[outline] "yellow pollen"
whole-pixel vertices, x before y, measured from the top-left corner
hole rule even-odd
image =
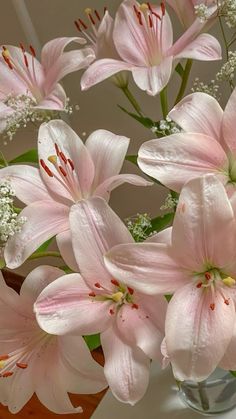
[[[52,164],[56,164],[57,160],[57,156],[56,155],[52,155],[48,157],[48,161],[52,163]]]
[[[123,293],[121,292],[116,292],[118,293],[114,293],[111,298],[113,298],[111,299],[115,302],[119,302],[121,301],[123,297]]]
[[[90,8],[86,8],[85,11],[86,14],[88,15],[92,13],[92,9]]]
[[[0,369],[4,368],[5,366],[5,361],[0,361]]]
[[[6,49],[2,51],[2,53],[4,56],[4,57],[9,59],[10,57],[10,53],[8,49]]]
[[[142,3],[139,8],[141,10],[139,11],[146,12],[148,9],[148,5],[146,3]]]
[[[236,283],[235,279],[234,279],[230,277],[226,277],[228,278],[224,278],[223,281],[223,282],[226,286],[231,287],[235,285]]]

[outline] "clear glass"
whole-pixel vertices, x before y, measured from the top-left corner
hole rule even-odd
[[[179,394],[181,399],[187,406],[200,413],[206,416],[208,416],[222,413],[232,409],[236,406],[236,378],[230,372],[217,368],[211,376],[205,381],[198,383],[191,381],[185,381],[180,384],[180,389]]]

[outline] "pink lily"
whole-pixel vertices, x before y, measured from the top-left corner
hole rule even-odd
[[[173,8],[179,19],[181,23],[186,29],[193,24],[198,25],[201,29],[207,24],[209,24],[209,19],[213,20],[210,18],[215,17],[217,9],[216,0],[204,0],[206,1],[198,0],[166,0],[169,5]],[[200,19],[197,19],[195,6],[197,6],[200,4],[205,4],[208,9],[208,14],[209,18],[205,22],[201,22]]]
[[[212,173],[216,175],[226,187],[228,194],[231,195],[236,191],[236,141],[235,137],[236,123],[236,90],[234,90],[228,102],[224,112],[215,98],[203,93],[194,93],[186,97],[176,105],[169,115],[184,131],[178,134],[171,135],[161,139],[148,141],[142,145],[139,151],[138,163],[142,171],[158,180],[166,186],[178,192],[188,180],[206,173]]]
[[[8,267],[15,268],[19,266],[43,243],[48,239],[56,235],[59,248],[69,245],[70,240],[69,227],[69,212],[74,203],[93,195],[101,196],[108,200],[112,190],[125,182],[140,186],[147,186],[152,184],[139,176],[130,174],[119,174],[129,145],[129,139],[123,136],[119,136],[105,130],[98,130],[92,133],[87,140],[85,145],[73,130],[64,122],[60,120],[54,120],[42,125],[39,130],[38,148],[40,168],[24,165],[14,165],[0,170],[0,179],[9,179],[18,198],[27,205],[20,214],[28,219],[20,233],[9,239],[5,248],[5,259]]]
[[[220,45],[216,39],[210,35],[204,34],[197,36],[192,29],[186,31],[178,41],[173,44],[173,40],[172,25],[169,17],[165,9],[164,3],[161,3],[161,7],[152,6],[148,3],[140,4],[133,0],[124,0],[121,4],[117,12],[114,25],[113,38],[115,46],[121,60],[108,58],[98,60],[91,65],[82,76],[81,83],[82,90],[88,89],[88,88],[123,70],[131,71],[135,82],[140,89],[144,90],[151,95],[157,95],[167,84],[172,74],[173,61],[183,58],[193,58],[201,60],[217,60],[221,58],[221,49]]]
[[[101,342],[105,358],[104,373],[113,393],[118,400],[127,403],[134,404],[143,396],[148,386],[150,359],[160,359],[160,346],[162,341],[167,303],[162,296],[147,296],[137,291],[135,287],[126,287],[126,281],[119,282],[105,266],[103,258],[106,252],[116,245],[122,243],[133,243],[134,241],[127,228],[103,199],[95,197],[78,203],[72,208],[70,217],[73,247],[75,255],[82,277],[78,274],[67,275],[45,288],[38,298],[35,304],[35,310],[38,322],[43,329],[51,333],[62,334],[72,333],[89,334],[101,332]]]
[[[113,39],[114,19],[110,15],[106,7],[104,10],[104,16],[102,16],[97,10],[93,10],[89,8],[86,8],[85,11],[87,18],[86,20],[79,19],[75,21],[75,25],[79,32],[87,41],[89,45],[93,50],[95,55],[94,59],[111,58],[117,58],[119,57],[114,44]]]
[[[61,336],[49,335],[40,328],[33,312],[33,304],[43,288],[64,274],[60,269],[48,266],[39,266],[28,275],[23,284],[19,295],[11,288],[6,285],[1,274],[0,277],[0,310],[1,314],[0,325],[0,345],[1,349],[0,358],[0,402],[9,408],[11,413],[18,413],[35,393],[42,404],[55,413],[77,413],[82,411],[81,407],[74,408],[68,396],[68,392],[77,393],[96,393],[107,386],[104,376],[102,367],[94,361],[82,337],[78,336]]]
[[[235,354],[226,353],[234,331],[235,319],[236,262],[235,254],[236,244],[236,222],[232,207],[223,186],[215,176],[207,175],[201,178],[195,179],[186,184],[181,193],[172,231],[171,244],[169,244],[169,235],[167,234],[166,244],[150,243],[120,245],[113,248],[106,257],[106,265],[109,270],[118,280],[123,281],[131,287],[135,286],[139,292],[150,294],[159,294],[166,293],[174,294],[168,306],[165,325],[166,343],[167,352],[171,361],[175,377],[179,380],[191,379],[197,381],[203,380],[209,376],[220,362],[225,353],[230,356],[235,366]]]
[[[38,109],[63,110],[66,104],[66,94],[63,88],[58,82],[66,75],[89,65],[94,58],[94,51],[89,47],[79,50],[64,52],[65,47],[72,42],[76,42],[83,46],[86,41],[82,38],[72,37],[56,38],[49,42],[43,47],[41,55],[41,63],[37,60],[34,48],[31,45],[29,54],[21,43],[21,48],[13,46],[3,46],[0,61],[0,102],[0,130],[3,131],[7,123],[7,118],[15,112],[10,103],[12,97],[20,97],[22,101],[22,107],[24,107],[24,99],[31,99],[32,108]]]

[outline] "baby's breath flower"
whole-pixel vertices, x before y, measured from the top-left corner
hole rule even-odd
[[[227,62],[222,66],[220,70],[216,75],[216,79],[219,81],[231,81],[234,79],[236,67],[236,51],[229,51],[229,57]]]
[[[169,117],[167,116],[165,120],[161,120],[157,123],[151,128],[151,131],[159,136],[165,136],[181,132],[181,128]]]
[[[194,6],[196,16],[200,19],[201,22],[205,22],[209,17],[209,10],[207,6],[203,3]]]
[[[8,239],[8,238],[21,231],[22,226],[26,221],[26,217],[17,216],[17,214],[14,209],[13,203],[14,201],[15,193],[11,186],[9,181],[4,181],[0,183],[0,253],[1,253]]]
[[[225,22],[229,28],[232,28],[236,26],[236,0],[218,0],[219,11],[218,15],[224,17],[225,21]]]
[[[170,210],[168,209],[174,210],[176,207],[178,203],[178,199],[173,197],[172,196],[170,192],[166,197],[165,202],[160,208],[162,210]]]
[[[49,120],[54,119],[60,117],[60,113],[58,111],[54,111],[41,109],[36,109],[35,107],[37,104],[36,100],[32,97],[28,96],[24,94],[15,95],[9,94],[6,99],[4,103],[14,111],[6,118],[6,127],[4,133],[5,138],[11,141],[19,128],[25,128],[29,122],[36,123],[48,122]],[[62,111],[68,114],[71,114],[73,110],[69,103],[69,98],[67,98],[65,107],[66,108]],[[7,145],[7,142],[3,143]]]
[[[211,80],[210,83],[205,83],[201,81],[200,80],[199,78],[195,78],[192,89],[190,90],[193,92],[201,92],[206,93],[212,96],[218,100],[220,95],[219,92],[219,85],[215,83],[217,82],[215,80]]]
[[[148,236],[149,238],[148,230],[152,227],[151,220],[151,219],[148,214],[144,213],[146,214],[138,214],[134,217],[127,218],[125,221],[128,228],[133,237],[136,242],[140,242],[144,241]]]

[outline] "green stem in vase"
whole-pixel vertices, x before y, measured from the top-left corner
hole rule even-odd
[[[192,66],[193,62],[193,60],[192,59],[188,59],[185,66],[182,78],[182,82],[176,99],[175,104],[175,105],[183,98],[187,85],[188,81]]]
[[[203,411],[208,411],[210,407],[209,405],[209,401],[205,387],[205,382],[199,382],[198,384],[197,382],[198,388],[199,396],[201,404]]]

